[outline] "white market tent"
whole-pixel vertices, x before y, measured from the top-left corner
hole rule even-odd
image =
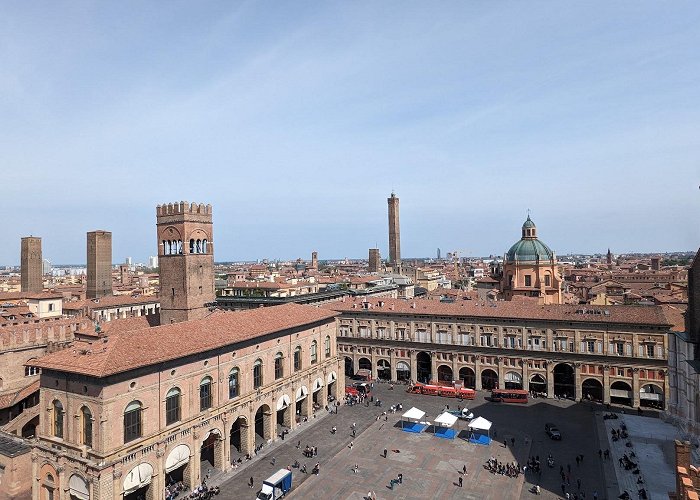
[[[434,421],[435,424],[441,427],[452,427],[458,419],[458,417],[450,413],[444,412],[437,417]]]
[[[478,417],[471,421],[468,425],[469,428],[479,430],[489,431],[493,423],[482,417]]]
[[[405,420],[418,422],[425,416],[425,412],[415,407],[411,408],[402,415],[402,429],[403,427],[403,421]]]

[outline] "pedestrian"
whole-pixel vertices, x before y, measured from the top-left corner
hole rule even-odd
[[[602,459],[602,455],[603,455],[602,449],[599,449],[598,453],[599,457],[599,459]]]
[[[301,446],[301,441],[299,440],[296,447],[298,450]]]
[[[581,479],[579,478],[577,478],[577,488],[580,492],[581,486]]]
[[[593,494],[593,500],[598,500],[598,495],[597,491],[594,491]]]
[[[463,475],[466,475],[467,473],[466,463],[463,467]]]
[[[383,455],[385,459],[387,458],[387,454],[388,450],[385,448],[383,451]]]
[[[351,449],[353,448],[353,444],[355,444],[351,441],[348,447]]]
[[[463,484],[463,480],[462,476],[459,476],[458,479],[459,487],[461,488]]]
[[[254,478],[251,476],[249,480],[249,486],[252,490],[254,486]]]
[[[504,448],[507,448],[507,441],[508,440],[504,439]]]
[[[276,457],[273,457],[271,461],[271,464],[274,466],[276,462]]]
[[[352,436],[355,437],[356,435],[356,431],[353,427],[352,432]]]
[[[561,487],[562,495],[565,495],[566,493],[566,486],[564,482],[562,482]]]
[[[402,473],[399,473],[398,476],[399,484],[403,484],[402,483],[403,476]]]
[[[313,446],[314,456],[317,456],[318,453],[317,449],[318,448],[314,446],[314,448]]]
[[[511,439],[511,444],[513,448],[515,444],[515,439],[513,436]]]

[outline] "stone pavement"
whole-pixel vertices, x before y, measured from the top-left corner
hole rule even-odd
[[[476,400],[461,402],[452,398],[407,394],[403,385],[390,392],[387,384],[375,383],[374,394],[383,401],[382,407],[341,406],[338,415],[328,415],[321,409],[319,417],[290,433],[284,441],[279,440],[265,447],[259,456],[239,469],[216,478],[211,484],[221,483],[221,498],[254,498],[262,480],[297,460],[311,468],[316,461],[322,463],[319,477],[301,473],[294,468],[293,488],[288,498],[361,498],[371,489],[381,498],[449,498],[536,498],[528,490],[534,484],[540,484],[542,491],[541,499],[563,498],[558,467],[571,467],[569,484],[564,486],[568,492],[578,492],[576,478],[581,479],[586,498],[591,499],[593,490],[598,491],[600,500],[605,498],[604,470],[607,466],[614,478],[612,465],[598,460],[597,452],[600,447],[595,411],[601,409],[588,403],[576,403],[572,401],[535,399],[524,405],[492,403],[485,400],[486,392],[479,392]],[[411,434],[392,427],[399,420],[400,414],[391,415],[388,421],[376,422],[376,415],[399,401],[407,411],[413,405],[427,412],[426,419],[433,420],[447,403],[451,408],[467,405],[476,414],[492,421],[498,442],[486,447],[471,445],[461,440],[446,440],[425,434]],[[529,455],[539,455],[544,470],[539,478],[527,473],[525,480],[491,475],[481,466],[491,454],[504,461],[513,459],[523,464]],[[551,441],[544,432],[544,423],[550,421],[558,425],[564,437],[561,442]],[[302,448],[306,445],[317,446],[319,450],[318,458],[305,458],[296,446],[300,439]],[[404,484],[398,485],[393,492],[387,488],[389,480],[400,472],[404,475]],[[459,471],[466,462],[468,471],[461,489],[456,485]],[[546,467],[547,453],[553,453],[556,463],[554,470]],[[515,449],[503,447],[503,437],[516,439]],[[398,453],[390,453],[386,460],[379,456],[384,447],[402,451]],[[357,437],[353,439],[349,428],[354,421],[357,425]],[[582,454],[586,457],[580,466],[576,465],[575,456]],[[252,475],[256,487],[251,491],[247,484]],[[356,462],[360,468],[356,475],[351,469]],[[337,425],[338,433],[332,436],[330,428]],[[352,440],[354,444],[352,450],[346,447]]]

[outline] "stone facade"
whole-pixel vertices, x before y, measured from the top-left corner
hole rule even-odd
[[[229,470],[235,460],[253,452],[256,445],[276,439],[284,429],[293,429],[306,417],[327,404],[329,395],[340,399],[344,392],[342,364],[337,356],[334,318],[329,318],[279,331],[203,352],[197,352],[161,363],[104,377],[88,376],[44,367],[41,378],[41,408],[44,416],[34,461],[34,498],[47,498],[46,492],[53,487],[58,499],[68,498],[67,485],[75,475],[88,486],[91,499],[126,498],[137,490],[149,499],[160,499],[168,477],[181,480],[191,487],[197,485],[209,469]],[[125,415],[133,405],[139,408],[139,436],[127,436]],[[270,312],[270,308],[238,313],[218,313],[232,316],[233,320]],[[190,322],[193,337],[207,334],[205,323]],[[178,393],[177,416],[173,415],[168,399]],[[262,379],[256,388],[255,369],[260,362]],[[86,437],[86,418],[90,419],[91,436]],[[133,481],[139,470],[142,483]],[[279,308],[307,308],[294,305]],[[207,393],[201,392],[204,385],[208,386]]]
[[[88,299],[93,299],[112,295],[112,232],[98,230],[87,233],[87,287],[86,294]]]
[[[215,301],[213,270],[213,257],[214,247],[213,240],[212,207],[208,205],[182,202],[160,205],[156,209],[157,220],[158,254],[160,273],[161,324],[204,318],[209,311],[208,305]]]
[[[21,240],[21,292],[39,293],[43,291],[43,267],[41,237],[24,237]]]
[[[374,248],[370,248],[368,257],[369,265],[369,273],[377,273],[382,270],[381,265],[381,258],[379,249]]]
[[[641,403],[652,406],[665,405],[668,395],[668,325],[660,308],[636,308],[630,307],[578,309],[574,306],[551,306],[547,308],[504,302],[490,304],[442,304],[432,301],[412,302],[383,299],[363,302],[339,302],[323,306],[343,313],[338,319],[338,350],[345,359],[346,373],[364,368],[371,369],[373,376],[392,380],[437,381],[449,383],[457,381],[477,390],[493,388],[523,388],[552,397],[556,395],[621,403],[636,407]]]

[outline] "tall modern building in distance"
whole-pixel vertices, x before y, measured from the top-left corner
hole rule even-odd
[[[29,236],[21,239],[21,292],[39,293],[43,291],[43,267],[41,238]]]
[[[212,209],[211,205],[183,202],[157,205],[158,260],[160,265],[160,281],[161,325],[203,318],[209,313],[208,305],[215,301],[213,268],[213,238]]]
[[[399,198],[392,192],[388,200],[389,239],[389,260],[394,272],[400,272],[401,265],[400,244],[399,206]]]
[[[98,230],[87,233],[87,298],[93,299],[112,295],[112,233],[108,231]]]

